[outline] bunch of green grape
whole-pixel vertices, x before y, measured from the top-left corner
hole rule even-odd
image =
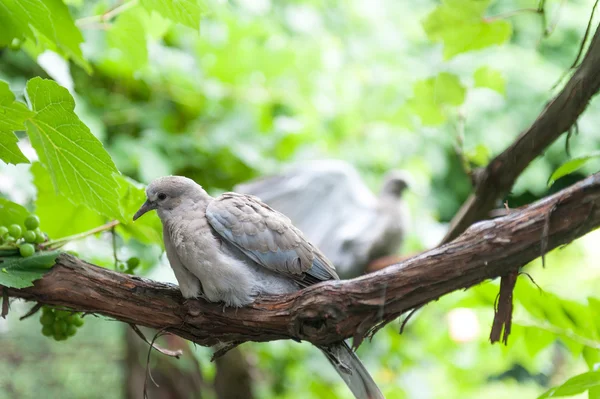
[[[40,322],[42,325],[42,334],[48,337],[52,337],[57,341],[62,341],[76,334],[78,328],[84,325],[84,321],[80,314],[63,310],[59,310],[44,306],[40,318]]]
[[[39,229],[39,218],[35,215],[30,215],[25,218],[23,225],[27,228],[24,232],[19,224],[13,224],[9,226],[0,226],[0,246],[4,249],[18,249],[18,251],[22,257],[28,257],[33,255],[36,250],[35,244],[43,243],[47,239],[45,234]]]
[[[130,257],[125,263],[121,262],[118,263],[117,270],[118,270],[127,274],[134,274],[135,270],[140,264],[140,259],[136,257]]]

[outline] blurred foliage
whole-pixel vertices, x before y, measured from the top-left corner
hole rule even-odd
[[[455,0],[413,2],[344,0],[327,1],[217,0],[198,1],[110,0],[9,0],[0,2],[0,160],[0,220],[21,223],[24,213],[34,210],[52,239],[82,233],[115,218],[122,223],[115,230],[68,245],[88,261],[112,268],[133,255],[142,261],[136,273],[173,281],[161,248],[161,227],[153,214],[131,225],[131,215],[144,199],[143,184],[158,176],[177,173],[191,177],[216,194],[257,175],[274,172],[290,161],[339,157],[355,164],[375,191],[390,168],[406,168],[416,182],[407,196],[413,221],[404,251],[408,253],[437,245],[447,224],[472,189],[467,171],[484,165],[528,127],[560,86],[553,88],[574,61],[592,9],[592,0],[505,1]],[[566,394],[599,399],[596,368],[600,362],[597,232],[547,256],[546,270],[536,261],[525,268],[544,290],[540,291],[521,275],[515,294],[515,325],[507,348],[487,342],[498,285],[492,282],[446,296],[417,312],[401,336],[394,322],[358,351],[388,398],[464,398],[549,397]],[[121,397],[122,335],[117,324],[102,320],[87,321],[80,334],[66,342],[51,342],[41,335],[36,320],[17,321],[18,304],[0,326],[0,397],[9,397],[114,398]],[[308,344],[277,342],[243,345],[256,359],[257,396],[264,398],[348,397],[346,388],[318,352]],[[506,199],[511,207],[530,203],[598,170],[600,107],[594,100],[579,121],[577,131],[558,140],[528,167]],[[207,348],[196,349],[205,378],[214,376]]]

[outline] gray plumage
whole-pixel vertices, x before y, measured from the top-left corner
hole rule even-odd
[[[308,239],[321,250],[334,265],[342,278],[351,278],[362,274],[370,262],[381,257],[395,254],[401,246],[405,234],[407,219],[407,212],[401,196],[408,184],[409,178],[404,171],[394,170],[386,174],[382,188],[378,196],[374,195],[365,184],[354,167],[346,162],[337,160],[325,160],[305,162],[295,165],[279,174],[261,178],[238,185],[234,189],[238,192],[255,195],[275,209],[289,217],[296,226],[301,229]]]
[[[324,280],[338,279],[334,266],[316,247],[311,244],[286,216],[274,210],[254,196],[227,192],[216,198],[211,197],[202,187],[190,179],[177,176],[169,176],[154,180],[146,189],[147,200],[134,216],[134,220],[150,210],[156,210],[162,222],[166,252],[183,296],[187,298],[203,297],[212,302],[223,302],[228,306],[240,307],[249,304],[258,296],[289,293]],[[320,348],[357,398],[364,399],[384,398],[361,362],[344,342]]]

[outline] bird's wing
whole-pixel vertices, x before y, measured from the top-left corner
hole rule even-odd
[[[321,252],[311,244],[286,216],[274,210],[254,196],[235,193],[225,193],[210,202],[206,210],[206,216],[210,224],[219,235],[242,251],[247,256],[258,264],[274,271],[285,275],[306,286],[320,281],[339,278],[333,266]]]
[[[255,180],[236,186],[235,191],[256,196],[273,208],[289,217],[314,245],[318,247],[336,266],[341,271],[347,268],[346,263],[351,262],[344,254],[348,254],[347,243],[344,249],[344,243],[355,241],[365,227],[371,225],[377,216],[377,199],[363,181],[354,167],[344,161],[327,160],[304,162],[296,165],[280,174]]]

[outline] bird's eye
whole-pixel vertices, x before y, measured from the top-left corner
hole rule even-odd
[[[159,200],[165,200],[167,196],[167,195],[163,193],[159,193],[158,196],[157,196]]]

